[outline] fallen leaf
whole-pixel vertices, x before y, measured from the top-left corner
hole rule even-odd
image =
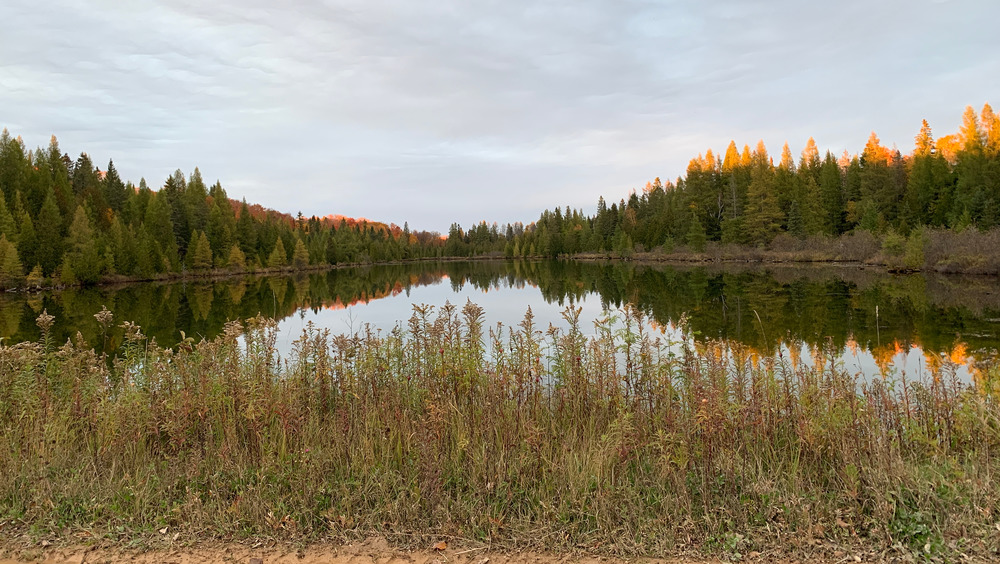
[[[158,532],[162,535],[168,534],[167,533],[168,531],[168,527],[164,527],[160,529],[159,530]]]
[[[842,519],[838,518],[836,521],[836,523],[839,527],[844,528],[849,528],[849,524],[843,521]]]
[[[448,545],[446,541],[439,541],[439,542],[433,545],[433,549],[438,551],[442,551],[446,550]]]

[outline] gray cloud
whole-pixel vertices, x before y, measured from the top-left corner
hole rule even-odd
[[[1000,12],[995,2],[896,0],[880,2],[805,3],[788,0],[694,2],[625,0],[502,2],[311,1],[279,4],[271,2],[54,2],[46,6],[15,0],[0,5],[0,120],[30,145],[44,145],[52,133],[72,155],[86,149],[102,165],[112,156],[124,176],[157,186],[177,167],[220,179],[232,195],[291,212],[358,215],[444,231],[450,222],[534,220],[541,208],[567,204],[591,209],[599,194],[616,200],[654,176],[671,178],[683,173],[688,159],[710,147],[721,152],[731,139],[752,145],[762,137],[775,154],[786,139],[796,153],[812,135],[823,149],[858,151],[873,128],[885,142],[907,151],[923,117],[941,134],[956,130],[965,104],[979,106],[998,90],[998,38],[991,28]]]

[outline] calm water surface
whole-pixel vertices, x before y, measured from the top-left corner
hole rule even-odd
[[[562,315],[567,306],[580,307],[583,331],[593,332],[593,322],[629,302],[648,316],[650,329],[661,332],[665,340],[679,340],[678,320],[684,315],[696,339],[726,339],[739,342],[764,355],[777,352],[809,361],[812,352],[824,347],[837,351],[846,369],[866,375],[899,374],[920,378],[954,369],[963,380],[975,377],[979,367],[994,356],[1000,332],[1000,292],[995,279],[930,275],[897,276],[855,267],[788,267],[758,268],[581,263],[564,261],[498,262],[433,263],[346,268],[320,273],[282,277],[248,277],[217,282],[132,285],[118,288],[95,288],[28,295],[0,294],[0,335],[6,343],[38,339],[34,318],[44,309],[56,316],[55,336],[60,342],[79,332],[87,342],[112,352],[121,342],[120,328],[103,344],[93,315],[105,306],[114,312],[116,321],[133,320],[161,345],[174,345],[181,333],[208,338],[218,335],[226,321],[262,314],[279,319],[279,348],[286,353],[308,323],[335,333],[357,333],[368,324],[383,332],[407,321],[415,304],[463,306],[469,300],[484,308],[488,325],[516,326],[530,306],[540,329],[568,326]]]

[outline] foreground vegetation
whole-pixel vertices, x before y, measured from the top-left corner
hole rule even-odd
[[[261,318],[232,323],[215,339],[164,350],[126,322],[124,343],[113,359],[98,354],[81,338],[60,346],[50,340],[51,316],[39,316],[40,340],[0,347],[0,523],[35,534],[80,532],[119,539],[153,533],[165,527],[215,536],[263,535],[307,539],[424,534],[449,535],[510,546],[577,547],[621,553],[669,553],[683,546],[737,554],[764,547],[805,545],[816,539],[931,555],[997,555],[1000,500],[996,451],[1000,446],[1000,371],[992,364],[973,388],[946,376],[930,382],[858,381],[821,353],[814,368],[777,357],[757,358],[745,347],[724,342],[697,344],[688,338],[670,345],[645,332],[642,316],[629,308],[584,333],[574,309],[566,309],[567,330],[536,328],[530,311],[516,328],[485,327],[482,310],[471,303],[462,308],[417,306],[408,324],[389,331],[336,336],[309,328],[283,360],[277,356],[275,322]],[[95,316],[103,334],[115,326],[110,311]]]

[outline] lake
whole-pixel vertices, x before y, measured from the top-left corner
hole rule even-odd
[[[995,357],[1000,331],[1000,293],[995,279],[924,274],[895,275],[856,266],[684,266],[562,261],[473,261],[354,267],[287,276],[249,276],[216,281],[149,283],[26,294],[0,294],[0,337],[7,343],[39,339],[34,320],[44,309],[57,317],[53,333],[57,344],[78,333],[89,343],[111,352],[121,344],[122,331],[119,327],[104,340],[94,315],[105,306],[114,313],[116,326],[125,320],[136,322],[161,345],[176,345],[183,332],[198,339],[218,336],[227,321],[263,314],[280,320],[279,349],[286,352],[309,322],[334,334],[359,332],[367,324],[383,332],[407,321],[415,303],[441,308],[447,301],[460,307],[469,300],[485,308],[487,325],[516,326],[530,306],[539,328],[568,326],[562,314],[567,306],[580,307],[583,332],[592,331],[594,321],[628,302],[648,316],[647,329],[661,332],[667,342],[680,339],[680,317],[696,340],[725,339],[740,342],[762,356],[776,353],[808,362],[814,352],[825,349],[837,352],[845,369],[853,373],[925,377],[953,371],[964,381],[975,377],[982,364]]]

